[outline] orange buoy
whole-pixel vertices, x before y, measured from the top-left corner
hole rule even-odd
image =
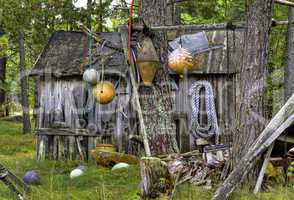
[[[98,103],[103,104],[107,104],[111,102],[114,98],[116,94],[115,88],[113,84],[111,82],[107,81],[102,81],[96,85],[92,92],[96,99]]]
[[[142,48],[139,49],[138,54],[137,63],[139,70],[139,72],[145,86],[152,86],[152,83],[156,73],[158,64],[159,64],[159,58],[156,51],[151,39],[149,37],[145,37],[142,44]]]
[[[196,55],[193,60],[193,58],[190,52],[189,52],[185,49],[180,47],[172,52],[169,56],[168,59],[168,64],[170,69],[175,72],[181,76],[183,76],[183,75],[185,72],[197,69],[201,67],[204,61],[204,55],[202,54]]]

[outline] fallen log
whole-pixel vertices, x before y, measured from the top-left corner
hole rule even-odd
[[[213,200],[223,200],[227,199],[242,180],[248,173],[254,165],[255,159],[265,151],[284,131],[294,123],[294,93],[287,102],[282,108],[269,123],[264,130],[257,139],[250,147],[244,157],[243,157],[229,176],[218,189],[212,199]]]

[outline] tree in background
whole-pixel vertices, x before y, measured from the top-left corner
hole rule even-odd
[[[287,44],[286,57],[285,76],[285,99],[287,102],[287,100],[294,92],[294,83],[293,79],[294,75],[294,23],[293,25],[294,19],[294,8],[289,8],[289,15],[288,20],[289,22],[287,36]]]
[[[173,109],[171,90],[169,83],[169,77],[167,65],[167,37],[166,33],[156,32],[153,41],[154,44],[160,59],[160,63],[152,87],[140,86],[140,100],[144,114],[144,120],[147,133],[149,137],[152,154],[164,154],[176,152],[179,150],[176,141],[176,130],[175,125],[172,120],[171,112]],[[172,25],[173,21],[172,18],[176,19],[172,14],[168,8],[167,0],[159,0],[155,1],[151,0],[144,0],[142,6],[142,18],[147,26],[153,26]]]
[[[6,102],[6,88],[5,79],[6,71],[7,55],[8,43],[7,39],[4,35],[4,32],[1,32],[1,29],[0,32],[0,117],[8,116],[9,112],[7,108],[8,108]]]
[[[5,32],[9,33],[10,38],[14,41],[18,41],[14,44],[17,45],[17,50],[19,54],[19,71],[20,77],[19,77],[21,89],[21,94],[20,99],[22,107],[23,115],[23,133],[27,133],[31,132],[31,128],[28,97],[28,78],[26,75],[25,51],[25,31],[30,27],[31,23],[31,4],[26,1],[17,2],[13,1],[1,1],[0,3],[2,7],[3,11],[1,21],[1,23],[4,28]]]
[[[260,1],[258,0],[252,0],[248,1],[246,22],[245,39],[243,62],[240,74],[240,88],[241,86],[240,96],[241,94],[238,120],[239,118],[239,131],[234,137],[233,152],[234,150],[234,163],[237,163],[243,156],[246,152],[248,148],[255,140],[264,128],[266,121],[264,117],[264,102],[265,82],[269,45],[272,20],[272,14],[273,0]]]

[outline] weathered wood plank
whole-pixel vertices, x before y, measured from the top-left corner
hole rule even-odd
[[[225,181],[218,189],[214,195],[213,200],[222,200],[227,199],[240,182],[245,175],[250,171],[251,167],[253,167],[254,159],[267,149],[286,129],[294,123],[294,94],[288,101],[269,123],[254,143],[250,147],[244,157],[240,160],[238,164],[229,176]]]
[[[263,164],[261,169],[255,186],[254,191],[255,194],[259,192],[261,188],[263,180],[268,164],[269,163],[271,154],[274,147],[274,142],[269,148],[267,151],[266,155],[265,156]]]

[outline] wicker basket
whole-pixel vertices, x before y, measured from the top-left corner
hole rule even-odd
[[[110,152],[116,152],[116,148],[115,145],[111,144],[98,144],[96,145],[96,149],[97,151]]]

